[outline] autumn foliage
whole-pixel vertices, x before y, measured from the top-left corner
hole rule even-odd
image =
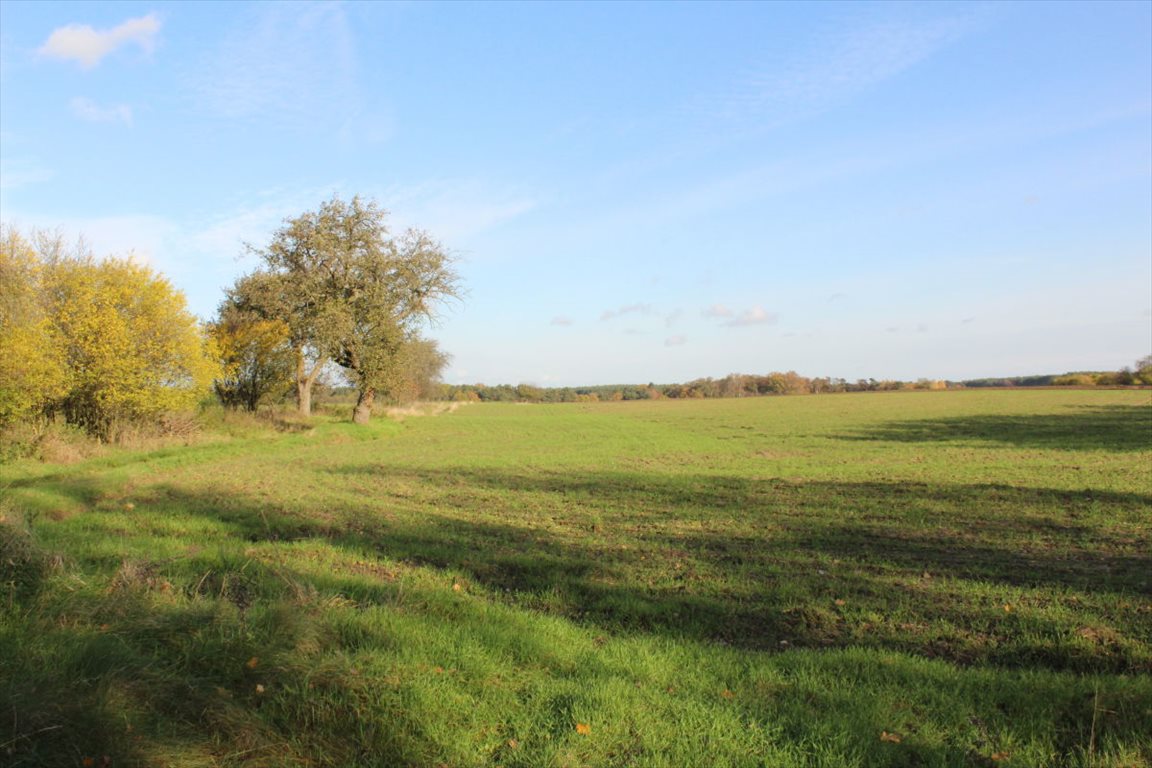
[[[195,407],[218,371],[209,345],[195,317],[187,310],[183,294],[150,268],[128,259],[96,259],[83,248],[64,254],[58,242],[38,234],[30,241],[12,229],[3,235],[3,324],[0,340],[0,424],[36,415],[58,416],[102,439],[110,438],[120,423],[158,420],[163,414]]]

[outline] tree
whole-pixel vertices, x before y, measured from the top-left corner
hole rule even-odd
[[[356,196],[349,203],[334,197],[315,210],[286,221],[266,249],[251,249],[264,261],[265,271],[254,274],[245,292],[255,310],[269,317],[284,318],[297,352],[297,380],[302,412],[306,412],[306,399],[315,376],[329,358],[344,367],[359,392],[353,421],[367,423],[376,395],[392,396],[403,388],[405,357],[419,341],[420,324],[433,318],[437,303],[459,295],[458,277],[444,248],[422,231],[411,229],[395,237],[387,227],[385,210]],[[310,371],[304,362],[310,351],[313,365]]]
[[[45,408],[65,391],[68,377],[60,342],[47,312],[43,282],[44,265],[35,246],[14,228],[0,228],[0,426],[19,420]]]
[[[418,338],[408,343],[400,356],[400,368],[403,380],[393,393],[394,399],[407,402],[432,399],[440,395],[440,379],[445,368],[450,360],[450,356],[441,350],[433,339]]]
[[[214,342],[221,367],[220,375],[214,382],[215,393],[225,407],[255,411],[261,402],[271,397],[287,393],[293,385],[296,359],[295,350],[290,342],[290,331],[286,323],[278,319],[269,319],[244,309],[230,298],[222,303],[216,320],[208,326],[208,332]]]
[[[117,421],[155,418],[164,413],[193,407],[207,390],[217,370],[197,320],[187,311],[184,296],[149,268],[121,258],[98,261],[90,257],[62,258],[46,265],[44,278],[48,297],[47,303],[69,376],[67,391],[51,405],[69,421],[104,439],[109,439]]]
[[[270,270],[259,270],[239,279],[227,293],[225,303],[233,306],[236,311],[264,320],[282,322],[287,330],[288,344],[292,351],[293,380],[298,411],[303,416],[310,416],[313,387],[331,358],[316,345],[318,334],[316,329],[318,306],[314,290],[304,279],[309,267],[307,258],[290,258],[288,238],[280,230],[268,250],[250,249],[274,267]]]
[[[1148,355],[1136,361],[1132,375],[1134,383],[1144,385],[1152,385],[1152,355]]]

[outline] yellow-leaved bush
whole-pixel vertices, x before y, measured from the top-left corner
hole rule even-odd
[[[290,328],[280,319],[265,319],[253,314],[240,311],[225,305],[218,320],[209,324],[207,330],[210,338],[215,343],[220,369],[214,385],[217,396],[226,407],[255,411],[260,403],[267,398],[287,395],[294,383],[296,355],[290,339]]]
[[[67,390],[68,375],[58,337],[43,302],[43,266],[32,244],[15,230],[5,228],[0,234],[0,427],[43,410]]]
[[[54,408],[75,424],[105,438],[116,422],[154,419],[165,413],[193,408],[206,393],[218,369],[212,349],[196,318],[187,311],[184,295],[172,287],[168,281],[144,265],[123,259],[67,258],[44,265],[46,301],[68,374],[68,391],[54,402]]]

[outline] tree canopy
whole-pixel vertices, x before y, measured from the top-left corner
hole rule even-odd
[[[58,240],[37,232],[30,241],[14,230],[6,230],[0,250],[0,380],[0,422],[37,412],[62,414],[67,421],[107,440],[118,422],[146,419],[195,406],[211,382],[216,370],[197,319],[186,309],[184,296],[150,268],[127,259],[96,259],[82,247],[74,253],[65,253]]]
[[[312,381],[328,359],[343,367],[359,393],[354,419],[359,423],[368,421],[376,395],[393,395],[405,384],[405,359],[416,356],[412,346],[422,341],[419,332],[444,300],[459,296],[459,279],[447,250],[423,231],[412,229],[394,235],[387,225],[387,213],[373,202],[356,197],[346,202],[335,196],[316,209],[286,221],[265,248],[250,248],[263,262],[262,268],[238,282],[235,292],[243,304],[264,316],[284,319],[297,356],[297,393],[302,412],[307,411]]]

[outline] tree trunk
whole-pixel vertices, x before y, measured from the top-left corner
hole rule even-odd
[[[297,352],[296,395],[299,415],[311,416],[312,396],[312,388],[325,363],[324,359],[318,360],[310,372],[307,368],[307,361],[302,347]]]
[[[297,378],[297,399],[298,411],[300,415],[307,416],[311,416],[311,383],[305,378]]]
[[[375,388],[365,388],[360,391],[357,403],[353,413],[353,422],[357,424],[368,424],[370,420],[375,393]]]

